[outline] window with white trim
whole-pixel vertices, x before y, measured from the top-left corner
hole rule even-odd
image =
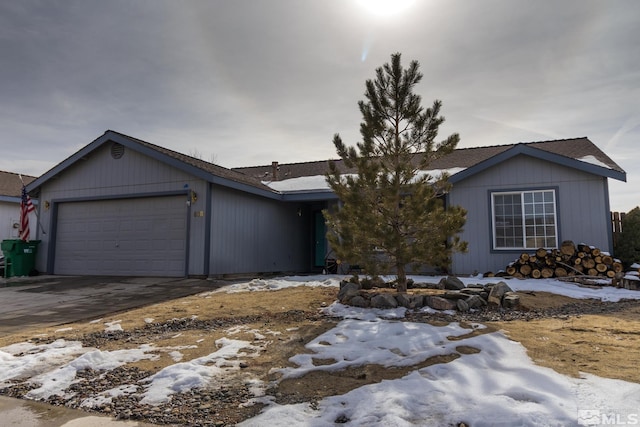
[[[492,211],[493,243],[493,249],[521,249],[556,248],[558,239],[555,190],[538,190],[534,191],[504,192],[491,193]]]

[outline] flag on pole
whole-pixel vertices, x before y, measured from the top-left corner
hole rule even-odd
[[[33,204],[29,195],[27,194],[25,186],[23,184],[22,190],[22,194],[20,208],[20,225],[19,236],[22,241],[29,241],[30,236],[29,217],[29,213],[35,211],[35,208]]]

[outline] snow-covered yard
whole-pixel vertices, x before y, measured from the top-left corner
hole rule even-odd
[[[325,426],[340,422],[355,426],[454,425],[463,421],[473,426],[506,426],[629,425],[640,423],[640,384],[582,374],[580,378],[572,378],[533,363],[523,346],[509,339],[500,331],[473,335],[468,328],[454,322],[443,326],[397,321],[405,315],[405,309],[385,310],[358,309],[335,303],[324,309],[325,314],[342,319],[334,328],[318,336],[306,345],[308,351],[290,358],[291,366],[273,366],[285,378],[295,378],[316,370],[337,370],[370,364],[388,367],[414,366],[436,355],[459,354],[458,359],[413,370],[403,377],[357,388],[345,394],[327,397],[320,401],[286,405],[276,404],[273,396],[266,395],[267,385],[256,379],[252,385],[255,403],[267,404],[260,415],[242,422],[242,426],[287,425]],[[13,380],[27,378],[36,385],[26,397],[43,400],[52,395],[64,395],[76,379],[76,373],[85,368],[107,371],[133,361],[158,357],[158,352],[170,353],[176,363],[166,367],[142,382],[118,387],[85,400],[81,405],[90,409],[123,394],[140,394],[143,403],[156,404],[170,400],[173,394],[206,385],[240,369],[242,363],[262,351],[261,343],[234,339],[238,327],[228,329],[227,336],[216,341],[217,350],[204,357],[182,362],[180,348],[159,348],[150,342],[135,349],[108,351],[84,347],[77,341],[58,340],[47,344],[24,342],[0,348],[0,389]],[[609,301],[640,298],[640,292],[613,288],[592,289],[548,279],[544,280],[511,280],[508,285],[516,291],[546,291],[577,298],[596,298]],[[296,286],[338,286],[340,276],[305,276],[251,281],[226,287],[215,292],[261,292]],[[466,283],[489,283],[497,279],[461,278]],[[439,278],[412,277],[416,282],[428,280],[437,282]],[[476,348],[478,352],[457,352],[460,347]],[[117,322],[109,322],[104,329],[117,327]],[[316,365],[313,360],[335,361]],[[473,324],[472,329],[484,329],[482,324]],[[211,298],[213,293],[204,293],[200,298]]]

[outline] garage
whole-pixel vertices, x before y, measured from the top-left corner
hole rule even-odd
[[[133,198],[64,202],[58,203],[55,233],[54,264],[54,273],[67,275],[158,276],[182,277],[186,275],[187,264],[188,209],[184,195],[172,196]]]

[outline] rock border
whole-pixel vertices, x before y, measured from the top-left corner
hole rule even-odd
[[[491,309],[514,309],[520,305],[520,297],[503,281],[486,284],[471,284],[466,287],[461,280],[454,276],[443,277],[438,284],[418,284],[411,282],[407,285],[409,289],[433,289],[444,291],[437,295],[428,295],[404,293],[377,292],[371,290],[375,288],[382,289],[381,282],[376,282],[372,287],[370,282],[361,281],[355,276],[349,280],[340,281],[340,288],[337,298],[340,303],[356,307],[366,308],[389,309],[404,307],[408,309],[418,309],[426,307],[441,311],[457,311],[465,313],[471,310],[487,307]]]

